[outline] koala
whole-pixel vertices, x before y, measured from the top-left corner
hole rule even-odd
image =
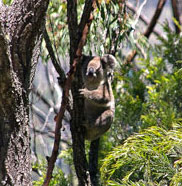
[[[116,62],[114,56],[108,54],[102,57],[97,57],[83,56],[82,65],[82,76],[83,80],[84,88],[79,90],[81,95],[83,95],[84,99],[84,108],[85,118],[83,122],[83,126],[85,127],[85,139],[92,141],[98,138],[106,132],[110,127],[114,117],[115,109],[115,103],[111,85],[113,77],[113,73]]]

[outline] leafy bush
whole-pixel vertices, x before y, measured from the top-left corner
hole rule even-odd
[[[177,62],[182,60],[182,38],[180,34],[176,34],[176,32],[170,29],[170,27],[167,22],[163,25],[163,29],[164,31],[167,35],[167,39],[161,38],[163,37],[158,37],[159,41],[161,41],[161,44],[157,46],[156,47],[156,48],[158,52],[158,56],[162,57],[164,61],[165,61],[171,64],[178,69],[181,68],[182,68],[182,63]],[[176,22],[178,21],[175,21],[178,26],[180,27],[179,23]]]
[[[162,42],[154,47],[150,46],[148,49],[147,58],[143,59],[138,59],[137,62],[130,64],[129,68],[123,65],[121,69],[121,73],[116,73],[115,87],[116,107],[116,115],[111,136],[115,139],[115,144],[122,144],[112,150],[104,160],[101,169],[101,174],[104,185],[123,186],[140,186],[169,185],[171,186],[182,185],[182,129],[182,90],[181,86],[182,82],[181,50],[182,46],[182,36],[171,31],[168,24],[164,24],[164,30],[168,39],[158,38]]]
[[[181,62],[182,56],[180,51],[182,47],[182,36],[171,31],[167,23],[163,27],[167,37],[166,39],[160,38],[161,43],[153,47],[151,45],[148,47],[147,56],[145,59],[141,58],[134,63],[130,63],[129,67],[125,65],[121,65],[120,72],[115,73],[115,86],[114,84],[116,103],[116,110],[115,119],[112,130],[112,136],[115,140],[115,144],[119,144],[130,135],[133,133],[152,126],[158,126],[167,129],[171,129],[174,120],[182,117],[182,75]]]
[[[175,186],[182,183],[181,175],[182,175],[181,169],[182,167],[182,128],[181,123],[175,126],[179,128],[167,131],[161,128],[157,127],[152,127],[144,130],[144,131],[127,138],[123,145],[121,145],[113,149],[105,159],[103,164],[101,168],[101,174],[102,178],[107,185],[119,186],[120,185],[162,185],[160,186],[167,185]]]

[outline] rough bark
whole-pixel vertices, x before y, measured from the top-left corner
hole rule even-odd
[[[39,49],[41,41],[42,26],[44,25],[44,19],[48,4],[48,0],[14,0],[12,5],[8,7],[3,6],[1,1],[0,14],[0,185],[7,185],[18,186],[31,185],[31,171],[30,152],[29,129],[28,122],[29,124],[29,117],[28,96],[31,86],[39,53]]]
[[[77,81],[74,81],[72,85],[73,101],[73,111],[71,115],[72,115],[71,126],[72,139],[73,147],[72,145],[73,151],[73,156],[75,168],[79,183],[79,186],[90,186],[91,184],[90,178],[89,171],[88,163],[86,159],[85,149],[84,138],[84,134],[83,127],[80,125],[83,120],[84,116],[83,107],[84,109],[84,104],[83,100],[79,95],[79,90],[81,86],[82,88],[82,83],[80,75],[81,75],[80,70],[79,72],[81,66],[79,64],[77,69],[78,69],[75,75],[77,79]]]

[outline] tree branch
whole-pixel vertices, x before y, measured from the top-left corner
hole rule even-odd
[[[140,17],[141,21],[145,22],[143,23],[148,26],[150,23],[148,19],[145,15],[140,14],[139,19]],[[133,12],[134,13],[138,12],[137,11],[137,10],[131,3],[127,2],[126,4],[127,8]],[[153,31],[153,33],[157,36],[158,36],[162,37],[161,33],[154,28]]]
[[[67,0],[67,10],[68,24],[70,40],[70,64],[72,64],[75,56],[76,54],[76,50],[78,43],[78,29],[77,12],[77,1],[75,0]]]
[[[178,2],[175,0],[171,0],[172,7],[174,18],[180,23],[178,24],[182,24],[180,22],[180,17],[178,9]],[[175,25],[176,33],[178,33],[179,34],[181,30],[180,29],[177,25]]]
[[[61,84],[62,86],[66,78],[64,71],[61,67],[57,60],[55,56],[54,51],[52,47],[50,39],[46,28],[45,28],[43,33],[44,35],[44,39],[46,43],[46,47],[48,51],[52,62],[54,67],[59,75],[60,80]]]
[[[55,131],[55,136],[53,148],[51,156],[48,162],[48,166],[45,180],[44,181],[43,186],[48,186],[50,181],[52,177],[52,173],[54,168],[54,165],[58,155],[59,146],[61,138],[60,130],[62,126],[62,122],[64,115],[64,113],[66,109],[69,99],[69,92],[71,85],[72,78],[75,70],[73,69],[77,67],[76,66],[75,64],[70,70],[68,76],[68,77],[65,82],[65,84],[63,90],[63,95],[60,109],[58,114],[57,117]]]
[[[61,137],[60,134],[60,130],[62,126],[62,122],[64,114],[65,111],[69,101],[69,90],[70,90],[73,77],[74,73],[76,72],[76,68],[77,64],[81,57],[81,53],[84,45],[85,44],[86,36],[88,32],[89,26],[91,22],[90,21],[85,19],[83,27],[83,31],[81,31],[81,35],[80,39],[78,39],[77,32],[79,28],[78,29],[77,18],[77,5],[75,0],[68,0],[68,6],[67,4],[68,14],[68,21],[70,40],[70,62],[72,65],[69,72],[64,85],[63,90],[63,94],[61,106],[57,117],[55,131],[55,137],[54,144],[51,156],[49,160],[48,165],[46,176],[43,186],[48,186],[52,176],[53,168],[54,170],[54,165],[58,155],[59,145]],[[85,4],[89,3],[91,1],[93,5],[95,1],[93,0],[86,0]],[[77,57],[76,54],[80,54]],[[73,142],[74,144],[74,140],[73,138]],[[91,10],[90,13],[88,14],[91,14]]]
[[[166,0],[159,0],[156,10],[153,17],[152,18],[149,25],[144,33],[144,34],[148,39],[150,35],[153,31],[158,19],[159,19],[160,16],[163,8],[166,2]]]
[[[92,14],[91,13],[94,9],[95,0],[86,0],[83,12],[80,23],[78,26],[77,17],[77,9],[76,11],[77,4],[75,0],[68,0],[68,7],[67,5],[68,13],[68,24],[70,36],[70,59],[71,65],[73,62],[74,56],[79,57],[82,55],[81,52],[85,43],[86,39],[85,36],[87,35],[89,27],[93,18]]]
[[[153,16],[151,20],[149,25],[148,26],[146,30],[143,34],[145,37],[149,38],[151,34],[152,33],[155,26],[157,22],[158,18],[159,18],[163,8],[166,2],[166,0],[159,0],[157,7]],[[134,49],[126,58],[125,62],[123,63],[125,64],[129,64],[135,57],[137,53],[136,49],[135,51]]]

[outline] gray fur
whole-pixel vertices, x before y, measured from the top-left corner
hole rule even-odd
[[[98,138],[106,132],[110,127],[114,117],[115,109],[115,103],[111,85],[113,73],[116,62],[114,56],[108,54],[102,57],[88,57],[84,56],[82,66],[82,75],[84,84],[84,88],[80,90],[80,94],[84,96],[84,100],[85,106],[84,105],[85,120],[83,121],[83,125],[86,129],[85,138],[92,141]]]

